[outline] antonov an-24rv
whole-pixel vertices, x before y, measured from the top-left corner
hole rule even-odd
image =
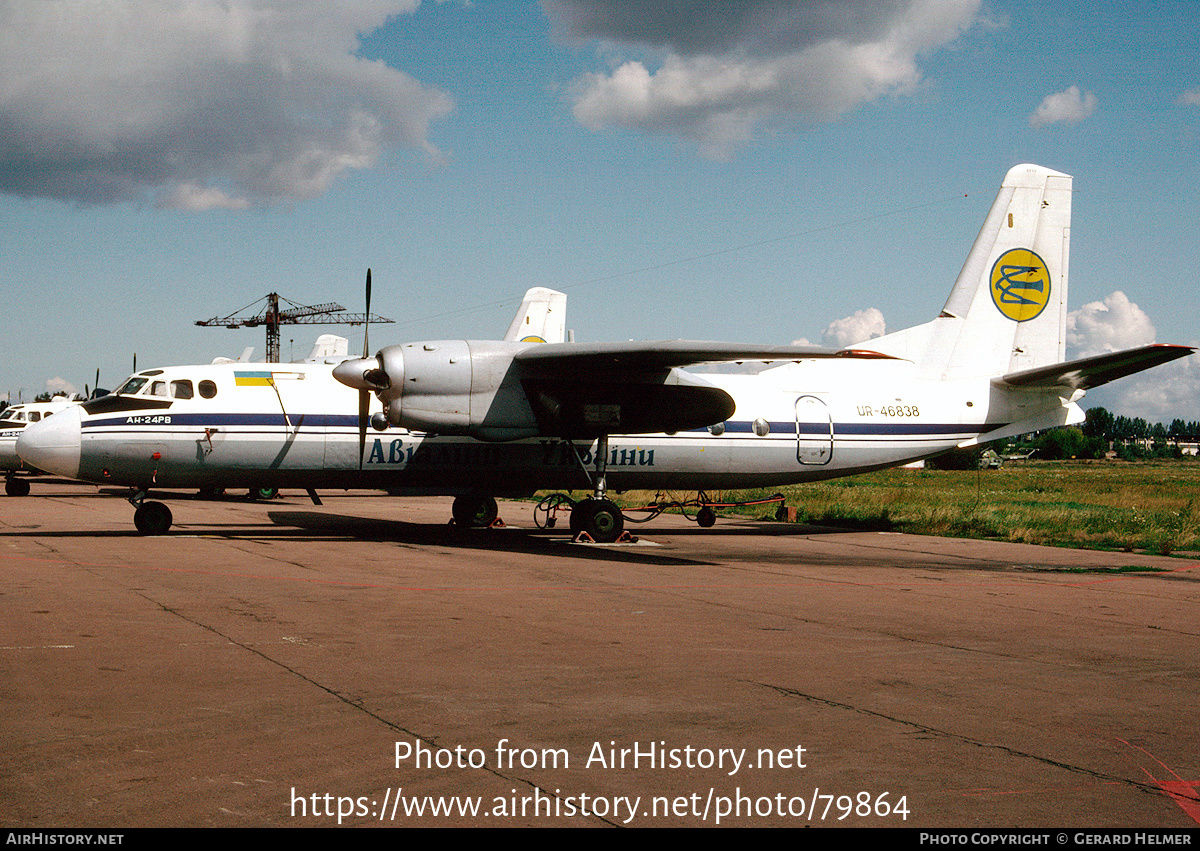
[[[523,316],[537,333],[523,334],[521,313],[504,341],[443,340],[388,346],[371,356],[337,365],[229,364],[147,370],[132,377],[112,395],[66,410],[23,431],[17,450],[33,466],[87,481],[131,486],[137,527],[145,533],[165,532],[172,521],[166,505],[143,500],[148,489],[231,486],[327,488],[375,487],[402,492],[455,495],[455,521],[485,523],[495,516],[495,497],[525,495],[544,489],[591,489],[571,512],[571,528],[601,542],[618,539],[625,520],[605,489],[717,489],[768,486],[836,477],[911,462],[959,447],[1084,420],[1077,403],[1086,389],[1192,353],[1192,347],[1156,345],[1064,363],[1072,177],[1039,166],[1021,165],[1010,170],[941,312],[933,321],[844,350],[681,341],[612,343],[561,343],[564,296],[544,290],[531,291]],[[756,375],[704,374],[682,368],[702,363],[748,360],[787,361]]]

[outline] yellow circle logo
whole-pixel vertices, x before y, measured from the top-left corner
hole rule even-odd
[[[1028,249],[1016,248],[1005,252],[995,261],[990,278],[990,289],[992,300],[999,311],[1008,318],[1018,322],[1028,321],[1039,316],[1049,301],[1051,290],[1050,276],[1045,263],[1037,254]]]

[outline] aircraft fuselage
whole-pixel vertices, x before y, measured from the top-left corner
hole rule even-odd
[[[356,393],[333,379],[329,365],[220,364],[155,370],[138,394],[120,393],[88,403],[55,418],[55,436],[38,439],[39,466],[86,481],[142,488],[265,487],[371,487],[409,493],[524,495],[540,490],[588,488],[598,441],[539,438],[490,443],[463,435],[439,435],[390,426],[385,431],[367,430],[361,453]],[[1066,418],[1065,399],[994,388],[987,379],[933,381],[916,378],[910,362],[898,360],[885,364],[799,362],[769,369],[757,375],[689,374],[728,392],[737,405],[732,418],[708,428],[675,433],[609,437],[605,465],[609,489],[715,489],[770,486],[829,478],[900,464],[934,455],[1037,414],[1029,405],[1041,405],[1060,423]],[[165,395],[149,394],[156,381]]]

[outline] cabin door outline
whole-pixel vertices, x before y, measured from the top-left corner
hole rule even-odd
[[[834,426],[831,413],[826,403],[816,395],[806,394],[797,398],[795,404],[795,415],[797,440],[796,457],[799,464],[809,466],[825,466],[833,460],[833,444]]]

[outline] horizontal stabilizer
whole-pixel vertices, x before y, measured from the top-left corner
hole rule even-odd
[[[892,359],[890,355],[865,350],[845,349],[838,350],[812,346],[756,346],[734,343],[676,340],[647,342],[568,343],[540,345],[523,350],[515,356],[515,361],[554,372],[560,367],[573,371],[583,369],[654,371],[710,362],[761,361],[791,361],[816,358],[847,358]]]
[[[1154,344],[1147,346],[1006,374],[995,382],[1014,387],[1067,387],[1075,389],[1086,390],[1188,355],[1196,351],[1195,347],[1163,344]]]

